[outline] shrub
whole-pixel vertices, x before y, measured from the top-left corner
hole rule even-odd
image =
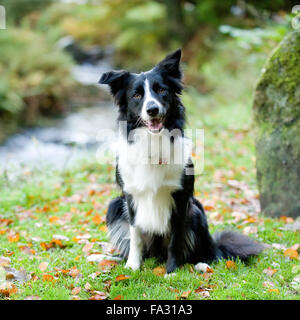
[[[25,28],[15,28],[10,26],[7,30],[3,30],[0,34],[0,45],[1,49],[0,62],[0,118],[12,118],[17,122],[23,119],[26,124],[33,124],[36,118],[39,113],[59,113],[62,108],[61,102],[68,97],[69,90],[74,83],[70,76],[70,66],[73,64],[71,58],[59,49],[50,44],[44,36]],[[21,118],[24,114],[25,118]]]

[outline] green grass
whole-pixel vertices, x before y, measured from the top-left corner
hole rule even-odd
[[[206,299],[194,291],[200,287],[207,288],[210,295],[207,299],[299,299],[299,294],[290,284],[297,274],[292,272],[299,262],[284,256],[283,250],[269,249],[246,265],[240,261],[236,261],[236,270],[226,269],[226,261],[212,263],[213,272],[209,278],[195,272],[190,264],[183,266],[174,277],[166,279],[153,273],[154,268],[161,265],[154,259],[146,260],[140,271],[132,271],[124,268],[124,261],[108,272],[102,272],[94,279],[88,276],[100,270],[97,263],[87,262],[87,256],[82,250],[85,244],[76,242],[75,237],[88,234],[95,241],[91,252],[101,252],[101,242],[107,240],[104,223],[96,224],[93,220],[95,214],[105,217],[105,209],[110,199],[119,193],[113,185],[114,170],[110,165],[82,164],[62,174],[52,172],[42,176],[33,173],[24,181],[14,185],[2,185],[0,213],[1,217],[14,220],[7,226],[2,226],[1,230],[7,230],[0,237],[1,245],[0,256],[8,256],[11,260],[10,267],[19,270],[23,267],[33,279],[22,283],[16,281],[17,293],[11,295],[9,299],[23,299],[29,296],[37,296],[43,299],[73,299],[72,288],[81,287],[78,296],[82,299],[87,299],[92,296],[94,290],[107,292],[110,300],[121,295],[123,299],[179,299],[184,292],[191,291],[187,299]],[[227,124],[221,116],[224,111],[217,110],[206,113],[203,119],[206,131],[205,172],[196,178],[196,194],[199,199],[213,206],[207,212],[212,232],[229,227],[242,231],[247,226],[257,227],[257,232],[249,235],[268,244],[279,243],[288,248],[296,243],[300,243],[300,236],[294,232],[281,230],[285,223],[278,219],[272,219],[256,214],[249,203],[256,200],[255,178],[253,152],[253,142],[250,134],[245,133],[244,121],[242,131],[227,129],[234,123],[242,123],[230,115],[235,112],[234,107],[226,109]],[[257,222],[244,223],[245,218],[236,223],[232,222],[232,212],[236,210],[231,205],[232,200],[240,206],[238,211],[257,217]],[[42,242],[49,243],[56,234],[66,236],[69,240],[62,240],[64,248],[57,247],[46,250],[41,247]],[[228,180],[242,181],[248,184],[246,190],[236,190],[227,184]],[[75,266],[81,275],[77,279],[56,270],[68,270]],[[18,233],[20,237],[17,242],[9,242],[9,232]],[[279,270],[271,277],[262,272],[269,267]],[[43,274],[51,274],[56,282],[43,281]],[[116,277],[123,274],[131,276],[126,280],[116,282]],[[20,249],[22,245],[34,250],[34,254],[29,254]],[[41,262],[48,262],[47,270],[42,271],[38,268]],[[219,224],[215,212],[222,214],[224,220]],[[263,286],[266,281],[273,282],[273,287]],[[236,132],[243,132],[239,137],[237,146]],[[91,290],[84,289],[87,282],[91,285]],[[241,119],[249,118],[240,112]],[[242,111],[249,114],[249,108]],[[110,283],[109,291],[105,288]],[[217,193],[216,184],[220,187]],[[219,118],[223,122],[221,127]],[[251,190],[254,194],[249,196]],[[218,122],[220,127],[215,127]]]
[[[189,88],[183,98],[188,111],[188,126],[195,128],[203,128],[205,132],[205,163],[204,172],[196,177],[195,192],[198,199],[205,205],[211,232],[228,228],[235,229],[269,245],[275,244],[283,246],[278,249],[271,247],[245,264],[236,260],[234,269],[228,269],[225,260],[211,264],[213,272],[208,274],[200,274],[194,271],[193,265],[185,265],[180,268],[174,277],[166,278],[155,274],[155,267],[165,267],[154,259],[146,260],[139,271],[132,271],[125,268],[125,262],[121,262],[110,270],[102,270],[98,263],[87,261],[87,254],[83,249],[87,243],[94,243],[88,254],[105,252],[103,245],[107,240],[104,220],[108,201],[120,193],[114,185],[114,168],[110,165],[101,165],[91,160],[83,163],[62,172],[47,170],[43,172],[28,172],[14,181],[0,176],[0,219],[11,219],[10,224],[5,220],[0,221],[0,257],[8,257],[10,261],[9,267],[19,270],[25,269],[27,274],[31,274],[31,279],[23,282],[13,281],[17,291],[6,296],[2,294],[2,299],[23,299],[30,296],[37,296],[42,299],[88,299],[99,291],[106,293],[108,299],[183,299],[182,295],[186,295],[188,299],[243,299],[299,299],[299,282],[297,288],[293,281],[299,274],[299,260],[290,258],[284,255],[284,248],[288,248],[300,242],[300,234],[283,229],[287,221],[283,219],[272,219],[261,214],[258,207],[258,194],[255,177],[255,154],[254,141],[251,129],[251,94],[252,88],[249,83],[257,76],[258,66],[253,71],[238,77],[227,72],[216,78],[217,90],[207,95],[200,95]],[[61,245],[45,250],[44,242],[49,245],[54,235],[66,236],[68,240],[62,240]],[[233,96],[224,92],[228,81],[239,91],[239,95]],[[265,273],[267,268],[277,271],[271,276]],[[128,275],[128,279],[117,281],[118,275]],[[46,270],[39,270],[42,262],[48,263]],[[198,288],[204,289],[210,296],[204,297]],[[80,292],[74,293],[72,289],[80,286]],[[45,281],[45,274],[50,275],[51,281]],[[80,236],[84,238],[88,236],[88,240],[78,240]],[[76,270],[72,277],[70,270]]]

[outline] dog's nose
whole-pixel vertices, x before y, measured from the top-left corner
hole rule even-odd
[[[155,105],[151,104],[152,105],[148,106],[146,112],[147,110],[148,115],[153,117],[157,115],[159,111],[159,107]]]

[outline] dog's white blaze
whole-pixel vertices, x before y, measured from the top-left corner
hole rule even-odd
[[[144,84],[144,100],[142,108],[142,112],[141,115],[142,119],[147,120],[149,119],[149,117],[147,113],[147,104],[152,101],[156,102],[155,103],[159,108],[159,112],[163,111],[162,110],[162,106],[160,102],[151,94],[150,85],[148,80],[146,77]]]
[[[185,138],[177,137],[179,144],[181,144],[185,155],[181,164],[174,164],[172,157],[173,152],[160,147],[154,145],[159,143],[159,137],[164,134],[152,135],[145,129],[141,129],[145,135],[139,135],[140,139],[136,143],[128,144],[126,139],[121,138],[119,146],[119,159],[118,163],[120,172],[124,183],[124,190],[133,196],[133,203],[136,209],[135,226],[140,229],[142,233],[159,234],[168,234],[170,226],[170,220],[173,204],[172,192],[181,188],[181,176],[190,154],[190,147]],[[169,156],[171,152],[171,157],[168,164],[153,164],[152,159],[164,159],[164,156]],[[151,151],[149,155],[148,140],[151,135]],[[171,144],[171,149],[173,148],[173,144]]]

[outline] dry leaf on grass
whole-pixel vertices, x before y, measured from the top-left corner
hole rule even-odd
[[[27,273],[27,271],[23,268],[22,268],[19,270],[13,269],[15,268],[4,267],[4,269],[6,273],[6,280],[11,281],[15,281],[22,282],[29,281],[31,277]]]
[[[0,266],[8,266],[10,264],[11,260],[10,258],[2,256],[0,256]]]
[[[287,249],[284,252],[284,254],[285,256],[290,258],[291,259],[298,259],[299,255],[297,251],[291,248]]]
[[[299,243],[294,244],[292,247],[289,248],[293,250],[299,251],[300,245]]]
[[[90,253],[89,252],[93,247],[94,243],[87,243],[87,245],[86,243],[82,249],[82,251],[86,254]]]
[[[187,299],[191,293],[193,291],[191,290],[187,291],[186,291],[181,294],[181,298]]]
[[[279,290],[275,288],[276,289],[269,289],[268,292],[271,292],[279,294],[281,292]]]
[[[31,255],[35,255],[36,253],[36,251],[32,249],[28,246],[24,245],[20,246],[19,247],[19,248],[23,253]]]
[[[14,234],[8,235],[8,241],[12,243],[17,242],[19,241],[20,237],[19,233]]]
[[[105,272],[106,271],[108,271],[112,269],[112,268],[118,264],[116,261],[112,260],[101,260],[103,261],[99,262],[98,266],[101,270]]]
[[[99,225],[105,221],[104,217],[100,216],[99,214],[95,214],[92,219],[93,223],[96,223],[94,224]]]
[[[33,296],[35,295],[31,296],[28,296],[23,299],[25,300],[40,300],[42,299],[38,296]]]
[[[71,292],[72,292],[73,295],[78,295],[80,293],[81,289],[81,287],[74,287]]]
[[[91,291],[92,289],[92,287],[90,283],[88,282],[87,281],[84,287],[85,290],[87,291]]]
[[[271,277],[278,271],[277,269],[273,269],[270,267],[269,267],[265,269],[264,268],[263,273],[264,273],[270,277]]]
[[[94,295],[89,298],[89,300],[106,300],[108,296],[106,293],[98,291],[93,291]]]
[[[274,283],[270,281],[266,281],[264,282],[263,283],[263,287],[271,288],[274,287]]]
[[[60,235],[56,234],[54,235],[53,236],[54,241],[55,240],[67,241],[71,240],[69,238],[63,235]]]
[[[128,275],[120,274],[122,275],[118,275],[115,279],[117,282],[120,281],[126,280],[132,277]]]
[[[157,276],[164,276],[166,274],[166,270],[165,267],[158,267],[154,268],[152,272]]]
[[[10,282],[6,282],[8,281],[5,282],[0,285],[0,295],[5,295],[3,296],[8,297],[13,294],[17,293],[18,290],[17,289],[15,285]]]
[[[234,261],[230,260],[226,261],[226,268],[231,270],[235,270],[237,267]]]
[[[55,282],[55,279],[52,275],[48,274],[43,274],[42,280],[45,282]]]
[[[90,278],[95,279],[99,274],[100,276],[101,272],[97,272],[93,273],[87,276]]]
[[[198,294],[203,297],[206,298],[210,297],[209,291],[200,287],[196,289],[195,292],[197,294]]]
[[[41,271],[45,271],[46,270],[48,266],[48,262],[42,262],[39,264],[39,268]]]
[[[256,234],[258,232],[258,228],[255,226],[247,226],[243,229],[242,233],[243,231],[243,234],[247,235],[252,234]]]

